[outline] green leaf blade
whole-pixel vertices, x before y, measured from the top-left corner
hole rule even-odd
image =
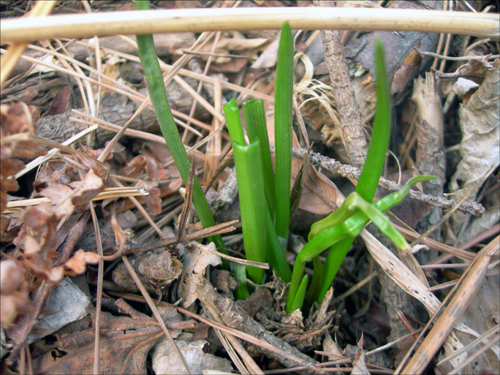
[[[241,216],[245,249],[246,259],[258,262],[266,262],[267,258],[266,249],[266,243],[267,239],[266,230],[266,212],[267,208],[264,194],[263,179],[263,175],[260,156],[260,146],[258,140],[248,145],[243,145],[233,142],[233,148],[235,160],[239,195]],[[257,284],[261,284],[263,280],[264,270],[256,267],[247,267],[247,272],[250,279]]]
[[[276,216],[276,231],[282,242],[287,243],[290,215],[290,196],[291,174],[292,150],[292,106],[293,84],[293,38],[289,24],[285,22],[282,28],[278,56],[275,96],[275,151],[276,161],[275,194]]]
[[[267,203],[272,217],[275,215],[275,181],[269,144],[263,100],[258,100],[252,99],[243,103],[243,109],[246,126],[250,142],[258,140],[260,143],[262,165],[264,176],[264,184]]]

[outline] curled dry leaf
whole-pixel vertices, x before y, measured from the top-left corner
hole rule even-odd
[[[0,214],[5,210],[7,201],[7,191],[17,191],[19,187],[13,176],[24,168],[24,163],[20,160],[13,158],[20,157],[32,158],[43,155],[47,152],[43,147],[33,142],[28,140],[28,136],[34,133],[32,118],[28,106],[23,103],[15,103],[13,104],[0,106],[0,134],[1,138],[0,157]],[[1,217],[1,227],[3,232],[8,225],[6,217]]]
[[[458,201],[482,179],[494,165],[498,165],[500,161],[499,157],[500,141],[500,102],[498,94],[498,85],[500,81],[499,59],[491,65],[489,63],[484,72],[484,80],[479,88],[470,98],[466,105],[461,105],[459,111],[459,121],[462,132],[462,141],[460,145],[460,154],[462,158],[450,182],[450,189],[454,194],[453,198]],[[451,220],[453,230],[457,233],[466,219],[466,215],[458,211],[452,215]],[[468,199],[473,201],[476,195],[475,191]]]
[[[148,148],[143,148],[140,152],[146,159],[146,169],[149,179],[153,181],[160,180],[164,180],[170,177],[170,170],[164,169],[162,164],[158,158],[153,151]]]
[[[104,189],[104,185],[103,181],[100,177],[96,175],[91,168],[86,175],[83,181],[76,183],[75,181],[69,185],[76,188],[71,197],[72,202],[76,206],[80,206],[88,204],[95,197]]]
[[[26,274],[21,263],[11,257],[0,262],[0,327],[10,327],[19,313],[30,313],[32,306],[29,297],[29,293],[28,284],[26,280]]]
[[[28,288],[20,291],[17,291],[9,295],[0,294],[0,324],[2,328],[10,327],[13,323],[18,314],[27,314],[32,310],[32,306],[28,294]]]
[[[115,234],[116,242],[120,249],[122,249],[125,244],[127,239],[126,235],[120,226],[116,218],[116,215],[112,215],[111,218],[110,222],[114,233]]]
[[[120,171],[123,175],[128,177],[135,178],[139,176],[142,171],[146,168],[147,161],[145,156],[143,155],[139,155],[135,157],[128,163],[127,162],[127,166],[122,168]]]
[[[153,216],[158,215],[161,211],[161,197],[160,199],[161,192],[159,188],[157,187],[157,183],[153,182],[146,182],[141,180],[137,183],[135,187],[142,190],[146,191],[149,193],[146,197],[146,201],[148,213]]]
[[[1,291],[2,315],[2,327],[10,326],[18,314],[29,312],[30,302],[28,295],[28,290],[35,290],[40,284],[43,279],[58,284],[66,274],[79,274],[85,272],[87,263],[96,264],[100,258],[96,253],[86,253],[81,249],[70,259],[62,265],[56,265],[61,256],[56,250],[58,245],[57,238],[57,208],[48,203],[43,203],[37,206],[31,206],[26,209],[25,220],[18,235],[13,242],[21,251],[17,258],[10,257],[1,263]]]
[[[52,182],[54,183],[50,183],[48,187],[41,190],[40,195],[50,199],[52,204],[55,206],[54,211],[55,215],[60,218],[73,213],[75,207],[72,202],[69,198],[73,193],[73,189],[66,185],[56,182]]]
[[[100,261],[101,257],[96,253],[90,252],[86,252],[80,248],[68,261],[63,264],[65,268],[73,271],[77,274],[83,274],[86,270],[86,264],[96,264]]]
[[[206,267],[210,265],[216,266],[222,263],[220,257],[216,253],[215,244],[212,242],[206,246],[212,251],[208,251],[204,250],[205,246],[194,242],[192,242],[193,248],[191,252],[187,251],[185,254],[184,269],[182,277],[182,281],[179,286],[181,289],[180,294],[184,301],[183,304],[187,309],[196,299],[196,292],[198,285],[202,285]]]
[[[91,168],[83,180],[84,181],[72,182],[69,187],[68,185],[56,182],[49,183],[48,187],[41,190],[40,195],[49,198],[54,206],[54,212],[58,218],[60,218],[73,213],[75,209],[75,206],[83,206],[87,204],[104,189],[104,185],[102,179],[96,175]],[[60,173],[56,171],[53,173]]]

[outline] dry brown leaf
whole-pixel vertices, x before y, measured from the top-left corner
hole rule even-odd
[[[123,248],[126,242],[127,238],[124,232],[120,226],[117,220],[116,215],[112,215],[110,220],[112,228],[114,232],[117,244],[121,250]],[[125,212],[129,212],[131,211],[127,211]],[[135,219],[135,215],[133,215],[134,217]]]
[[[434,315],[439,308],[441,302],[433,293],[428,290],[428,287],[421,282],[416,275],[411,272],[401,260],[375,238],[371,233],[365,229],[360,233],[370,253],[388,276],[393,280],[406,292],[421,302],[429,313],[430,315]],[[447,356],[452,354],[464,347],[453,330],[445,341],[443,345]],[[451,361],[455,367],[465,360],[466,354],[457,357]]]
[[[322,215],[329,214],[342,204],[343,200],[343,196],[333,182],[321,173],[316,171],[310,164],[308,171],[308,177],[305,184],[299,208],[317,214]],[[270,145],[274,147],[274,111],[271,105],[265,104],[265,109],[268,134]],[[296,176],[302,164],[302,160],[294,156],[292,159],[292,178],[291,185],[292,187]],[[300,147],[295,133],[293,131],[293,139],[292,143],[294,147]]]
[[[31,141],[26,140],[29,135],[34,134],[34,129],[31,115],[28,106],[23,103],[16,103],[8,105],[1,104],[0,109],[0,138],[1,142],[0,153],[0,214],[5,210],[7,201],[7,191],[17,191],[18,187],[17,181],[12,177],[24,168],[24,163],[20,160],[12,159],[16,157],[21,157],[32,158],[46,154],[46,150],[41,146]],[[6,219],[2,217],[2,228],[6,227]]]
[[[67,185],[55,182],[50,184],[47,188],[41,190],[40,195],[50,199],[52,204],[54,205],[54,212],[57,217],[61,218],[65,216],[69,215],[73,213],[75,207],[70,197],[73,193],[73,189],[72,189]]]
[[[149,179],[153,181],[160,180],[164,180],[170,177],[170,169],[164,169],[162,164],[158,158],[153,151],[148,148],[143,148],[140,152],[146,159],[146,169]]]
[[[91,200],[97,196],[104,188],[104,184],[101,178],[95,174],[91,168],[84,178],[83,181],[76,183],[75,182],[70,184],[71,186],[76,188],[73,193],[71,197],[72,202],[76,206],[80,206],[88,204]]]
[[[180,290],[180,294],[184,301],[183,306],[187,309],[197,298],[195,293],[198,285],[202,285],[206,267],[210,265],[212,266],[216,266],[222,263],[221,258],[216,253],[215,243],[211,243],[206,246],[212,251],[204,250],[205,246],[191,241],[192,247],[192,252],[186,251],[184,262],[184,270],[182,276],[182,281],[179,285]]]
[[[460,145],[461,162],[457,165],[457,171],[452,177],[449,185],[455,201],[458,201],[481,180],[492,167],[500,163],[500,100],[498,94],[498,87],[500,80],[499,60],[496,60],[493,65],[485,65],[484,80],[480,87],[471,97],[466,105],[461,105],[459,111],[459,121],[462,132],[462,141]],[[456,211],[451,218],[452,228],[457,233],[466,219],[466,214]],[[477,197],[475,191],[468,199],[473,200]],[[496,209],[497,217],[500,217],[499,211]]]
[[[101,258],[97,253],[90,252],[86,252],[80,249],[74,253],[74,254],[69,260],[64,263],[64,267],[78,274],[83,274],[86,270],[86,264],[98,264]]]
[[[152,182],[148,183],[142,180],[137,183],[135,187],[138,189],[146,191],[149,193],[146,197],[146,201],[148,213],[153,216],[158,215],[161,211],[161,190],[157,188],[158,183]]]
[[[153,319],[136,311],[122,300],[117,300],[114,305],[123,313],[128,316],[114,316],[106,312],[100,312],[100,363],[99,370],[105,374],[146,374],[146,358],[151,348],[163,334],[157,322]],[[89,374],[93,373],[94,344],[94,328],[89,324],[83,328],[76,322],[78,328],[70,334],[55,335],[58,339],[57,349],[33,359],[33,369],[35,373],[53,374],[72,373]],[[90,311],[93,320],[95,321],[95,311]]]
[[[355,353],[355,357],[352,363],[353,365],[353,369],[351,373],[351,375],[370,375],[370,373],[366,366],[365,359],[365,355],[363,347],[363,337],[361,337],[357,344],[358,348],[358,349]]]
[[[143,155],[139,155],[135,157],[128,163],[127,162],[127,166],[122,168],[120,171],[121,174],[128,177],[135,178],[139,176],[141,172],[145,169],[147,162],[146,157]]]
[[[276,65],[278,52],[279,42],[279,38],[280,34],[278,34],[275,39],[264,51],[259,57],[251,66],[252,69],[268,69],[273,67]]]
[[[188,342],[181,340],[176,340],[176,344],[188,363],[191,371],[195,374],[206,373],[204,371],[215,370],[219,373],[231,373],[233,369],[230,362],[226,358],[221,358],[206,352],[206,348],[209,343],[204,340],[200,340]],[[152,367],[156,374],[175,375],[185,373],[184,366],[169,340],[163,339],[155,345],[152,357]]]

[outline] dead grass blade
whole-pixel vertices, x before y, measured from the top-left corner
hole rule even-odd
[[[497,325],[493,327],[478,338],[473,341],[461,350],[454,355],[459,355],[463,353],[461,352],[466,352],[470,349],[487,339],[491,336],[493,335],[497,335],[497,337],[496,338],[492,338],[488,343],[492,342],[494,343],[500,336],[498,336],[500,332],[500,325],[497,324]],[[448,357],[441,360],[438,364],[438,365],[446,362],[453,358],[452,357]],[[468,358],[467,363],[472,359]]]
[[[148,305],[152,311],[160,326],[170,342],[177,354],[181,360],[188,374],[192,375],[192,373],[186,360],[176,344],[162,319],[160,314],[155,304],[152,300],[138,276],[129,261],[126,255],[121,257],[135,283],[140,290]]]
[[[189,210],[192,204],[192,198],[194,182],[195,168],[195,164],[192,158],[190,158],[190,164],[191,166],[189,170],[188,178],[186,187],[186,191],[184,199],[184,203],[182,209],[178,222],[178,229],[176,239],[177,243],[181,241],[185,234],[186,223],[187,223],[189,216]]]
[[[92,217],[94,228],[96,242],[97,252],[101,259],[99,260],[98,267],[97,289],[96,298],[96,314],[94,340],[94,357],[93,370],[95,374],[100,373],[99,368],[99,361],[100,349],[99,351],[100,343],[100,333],[99,335],[100,327],[100,316],[102,300],[102,290],[104,270],[104,263],[102,259],[103,253],[102,243],[101,239],[99,226],[97,217],[95,211],[94,206],[91,202],[89,206]]]
[[[498,17],[493,14],[484,14],[468,12],[452,12],[406,9],[344,8],[324,8],[319,12],[313,7],[282,7],[278,8],[267,7],[263,8],[190,9],[106,12],[95,14],[61,15],[34,19],[28,23],[21,19],[5,20],[2,26],[1,44],[42,39],[93,37],[97,32],[98,36],[122,34],[149,34],[171,32],[195,32],[270,29],[278,30],[286,20],[294,29],[315,30],[370,30],[413,31],[472,35],[498,39],[500,32],[498,28]]]
[[[200,230],[193,233],[189,234],[178,240],[177,239],[165,238],[147,245],[136,245],[132,246],[130,250],[134,253],[141,252],[149,251],[154,249],[168,246],[180,242],[186,242],[193,241],[208,237],[233,231],[236,229],[233,225],[239,221],[237,219],[232,221],[216,225],[208,228],[204,228]],[[139,243],[142,239],[138,239]],[[216,254],[222,257],[219,253]],[[261,264],[260,262],[255,264]]]
[[[6,55],[0,60],[0,86],[2,86],[6,79],[10,74],[18,61],[21,54],[25,51],[27,43],[25,42],[20,42],[14,43],[8,48]],[[28,16],[30,18],[38,17],[42,17],[46,16],[50,14],[57,1],[53,0],[48,1],[37,1],[37,2]]]
[[[171,65],[163,63],[160,68],[169,74],[175,70],[180,75],[198,80],[207,83],[214,84],[216,78],[181,68],[177,68]],[[246,88],[229,82],[221,81],[221,86],[234,91],[242,93],[254,98],[264,100],[271,103],[274,103],[274,97],[267,95],[263,93]],[[140,59],[136,56],[111,49],[103,47],[101,49],[106,52],[110,53],[134,62],[140,62]],[[181,115],[187,118],[191,116],[180,113],[176,113],[173,109],[172,112],[175,116],[183,118]],[[74,43],[90,47],[94,47],[86,43],[79,41],[74,41]],[[188,121],[195,123],[197,120],[191,117]],[[209,125],[203,124],[209,129],[211,129]]]
[[[17,179],[21,177],[32,170],[37,167],[41,164],[49,160],[59,149],[57,148],[53,148],[49,150],[45,156],[41,156],[33,160],[26,165],[24,169],[17,173],[15,177]],[[97,129],[97,125],[93,125],[77,134],[72,137],[66,141],[61,144],[64,146],[68,146],[95,130]]]
[[[221,252],[211,250],[208,246],[203,246],[196,242],[191,242],[192,247],[193,246],[199,247],[204,251],[206,251],[238,264],[243,264],[243,265],[255,267],[263,269],[270,269],[269,264],[267,263],[263,263],[259,262],[251,261],[245,259],[233,257],[226,254],[220,253]]]
[[[429,333],[408,363],[403,369],[403,373],[421,373],[448,336],[451,333],[454,326],[472,301],[478,289],[481,285],[484,279],[491,257],[498,253],[500,246],[500,236],[497,237],[481,250],[476,259],[462,276],[460,281],[448,295],[434,315],[435,318],[449,300],[450,301],[447,307],[435,322],[433,327]],[[411,349],[405,358],[398,367],[395,374],[401,373],[401,370],[405,363],[407,358],[411,352]],[[431,319],[427,324],[426,328],[428,328],[434,319]],[[420,335],[419,339],[423,337],[425,330]]]
[[[361,235],[370,253],[388,276],[393,280],[406,292],[421,302],[432,317],[440,307],[441,302],[416,275],[411,272],[401,260],[375,238],[371,233],[364,229]],[[452,330],[444,344],[447,355],[451,355],[462,348],[463,346],[456,336]],[[452,365],[457,366],[465,358],[453,359]]]

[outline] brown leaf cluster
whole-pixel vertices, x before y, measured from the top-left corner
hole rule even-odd
[[[0,295],[2,310],[0,314],[2,327],[11,326],[18,313],[29,313],[31,306],[29,296],[30,291],[36,290],[43,280],[57,284],[65,275],[73,275],[85,272],[87,263],[96,264],[100,258],[97,254],[78,250],[73,257],[59,265],[61,256],[56,250],[58,246],[57,237],[57,229],[59,208],[48,203],[43,203],[37,206],[31,206],[27,208],[24,223],[17,237],[13,242],[20,251],[14,256],[9,255],[7,259],[1,262],[2,268]]]
[[[12,243],[18,248],[15,252],[7,255],[1,263],[1,271],[0,300],[1,304],[0,321],[2,327],[11,326],[19,313],[30,313],[32,308],[28,292],[36,290],[44,279],[56,284],[67,274],[80,274],[84,272],[88,263],[96,264],[100,259],[98,255],[78,250],[73,257],[65,262],[57,251],[59,245],[57,235],[59,220],[66,219],[75,212],[83,212],[88,209],[88,203],[105,187],[102,179],[93,172],[100,172],[100,165],[92,165],[92,161],[82,157],[83,164],[89,164],[90,170],[81,181],[71,181],[65,169],[52,168],[46,167],[44,175],[38,183],[42,188],[39,194],[50,199],[52,203],[43,203],[37,206],[29,206],[24,213],[24,220],[18,234]],[[34,127],[28,106],[22,102],[8,105],[2,105],[0,109],[1,118],[0,185],[0,213],[5,210],[7,203],[7,192],[16,191],[19,187],[14,176],[25,167],[23,159],[31,159],[46,154],[45,148],[33,141]],[[9,223],[6,217],[2,217],[0,230],[3,234],[8,228]]]
[[[14,177],[16,173],[24,169],[24,162],[18,158],[33,158],[46,154],[45,149],[40,145],[30,141],[28,137],[34,133],[34,129],[31,115],[28,106],[23,103],[17,103],[13,104],[0,106],[0,135],[1,139],[0,158],[0,214],[5,210],[7,202],[7,191],[17,191],[19,187],[17,182]],[[3,216],[0,220],[0,231],[4,232],[8,223]]]

